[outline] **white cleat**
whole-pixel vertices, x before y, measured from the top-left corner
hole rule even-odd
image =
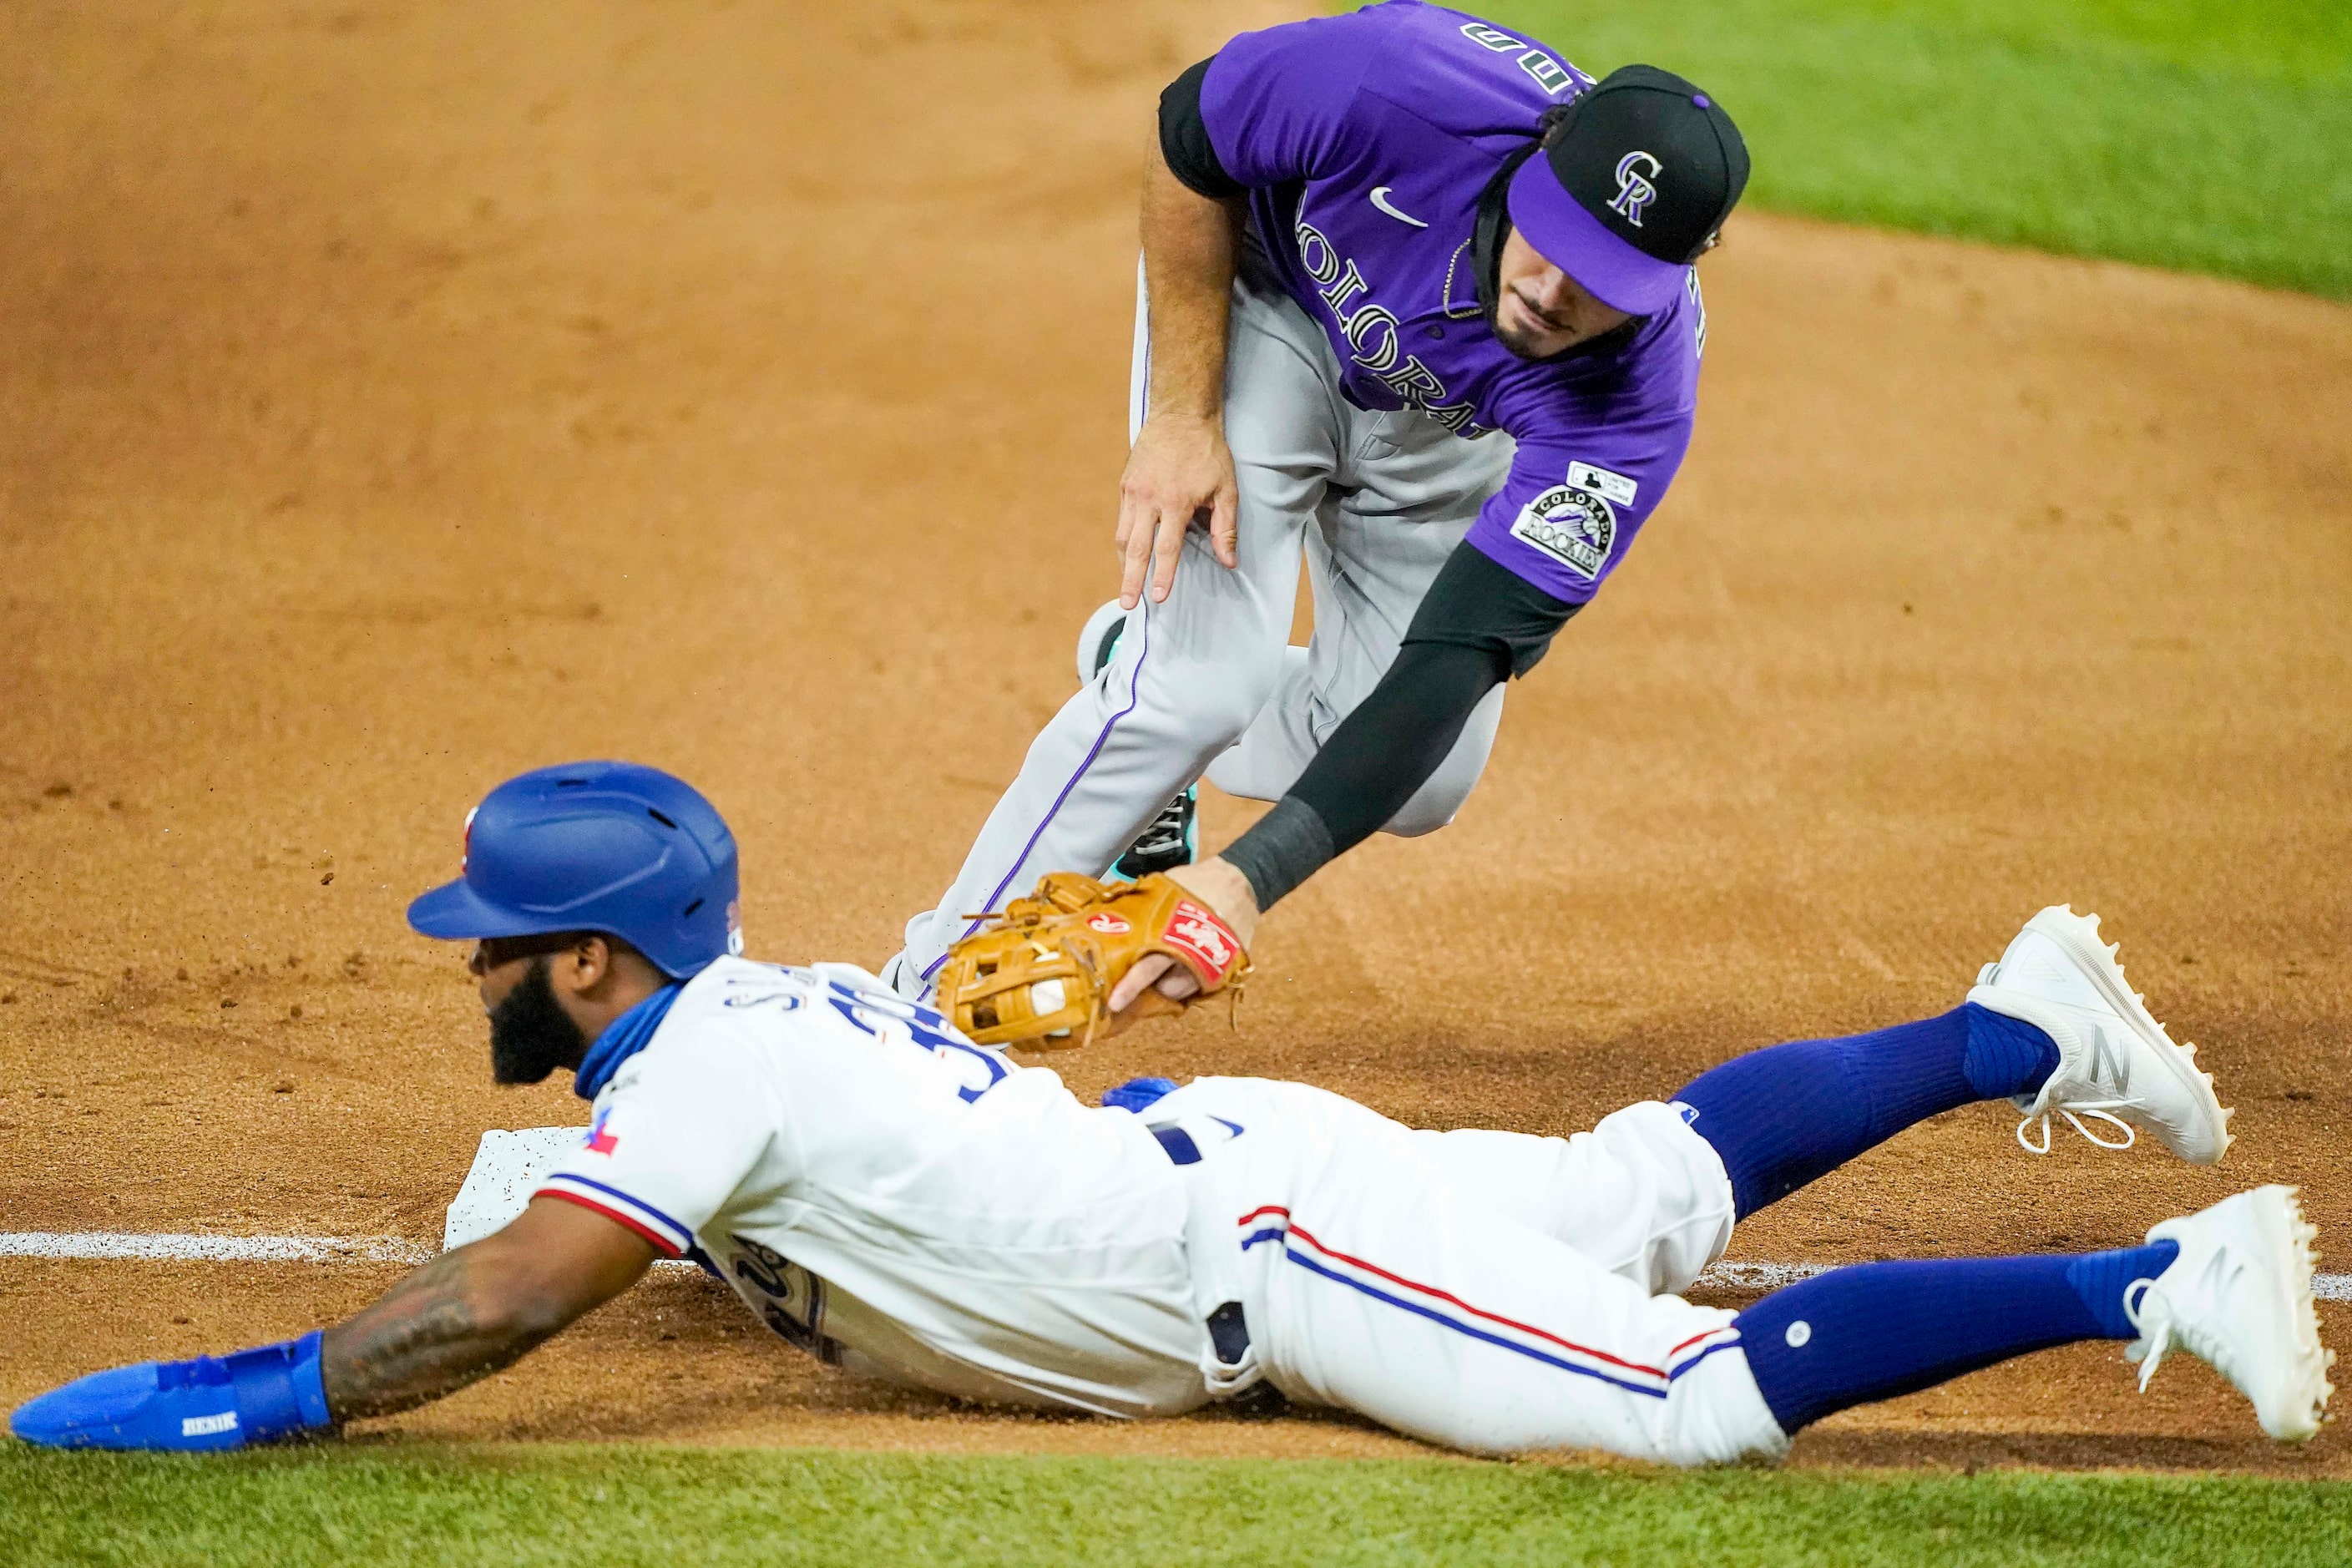
[[[2315,1228],[2303,1218],[2294,1186],[2270,1185],[2242,1193],[2193,1215],[2164,1221],[2147,1233],[2149,1243],[2171,1239],[2181,1250],[2157,1280],[2135,1280],[2124,1295],[2125,1312],[2142,1335],[2126,1350],[2126,1360],[2139,1363],[2143,1392],[2167,1352],[2176,1344],[2210,1364],[2252,1403],[2264,1433],[2282,1441],[2307,1441],[2330,1419],[2325,1408],[2334,1389],[2326,1375],[2336,1356],[2320,1343],[2313,1291]]]
[[[2013,1096],[2012,1102],[2025,1114],[2016,1131],[2020,1144],[2037,1155],[2050,1152],[2050,1115],[2060,1115],[2086,1139],[2105,1149],[2129,1148],[2139,1128],[2152,1132],[2173,1154],[2196,1164],[2217,1163],[2232,1140],[2226,1127],[2231,1112],[2218,1103],[2210,1076],[2197,1069],[2194,1046],[2176,1046],[2127,984],[2114,946],[2099,942],[2097,916],[2076,916],[2068,906],[2053,906],[2034,915],[1995,963],[1985,966],[1968,1001],[2039,1027],[2052,1038],[2061,1060],[2037,1094]],[[2084,1124],[2084,1117],[2111,1124],[2125,1134],[2119,1142],[2102,1138]],[[2039,1145],[2026,1136],[2038,1119],[2042,1132]]]

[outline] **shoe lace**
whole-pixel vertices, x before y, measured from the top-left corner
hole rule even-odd
[[[2053,1110],[2082,1136],[2101,1149],[2117,1151],[2131,1148],[2136,1141],[2136,1131],[2131,1124],[2111,1113],[2112,1110],[2127,1108],[2143,1103],[2136,1098],[2068,1101],[2043,1110],[2038,1114],[2030,1114],[2019,1122],[2015,1134],[2021,1146],[2035,1155],[2047,1155],[2051,1150],[2051,1114]],[[2124,1136],[2121,1142],[2110,1142],[2093,1133],[2076,1112],[2121,1129]],[[2026,1131],[2038,1121],[2042,1138],[2039,1145],[2030,1141]]]
[[[1184,826],[1181,804],[1164,809],[1134,842],[1128,853],[1141,856],[1159,854],[1181,847],[1184,836]]]
[[[2144,1393],[2158,1367],[2173,1344],[2174,1326],[2170,1313],[2162,1313],[2152,1331],[2143,1323],[2141,1314],[2147,1292],[2157,1283],[2153,1279],[2142,1278],[2133,1280],[2123,1292],[2122,1306],[2126,1319],[2141,1337],[2125,1351],[2126,1360],[2140,1363],[2139,1390]]]

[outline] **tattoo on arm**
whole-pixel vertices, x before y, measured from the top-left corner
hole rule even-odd
[[[375,1303],[325,1333],[321,1370],[329,1409],[337,1422],[396,1413],[444,1396],[511,1363],[565,1326],[562,1318],[483,1310],[475,1247],[462,1247],[412,1271]]]

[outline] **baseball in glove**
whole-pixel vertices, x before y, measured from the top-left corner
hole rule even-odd
[[[1087,1045],[1108,1020],[1109,994],[1128,971],[1148,954],[1163,953],[1191,970],[1204,995],[1221,991],[1236,997],[1252,966],[1232,928],[1202,901],[1164,875],[1150,875],[1134,883],[1110,883],[1071,873],[1050,873],[1028,898],[1013,900],[992,924],[955,943],[936,980],[937,1006],[975,1043],[1036,1048],[1066,1048]],[[1186,1006],[1151,988],[1134,1005],[1133,1017],[1175,1014]]]

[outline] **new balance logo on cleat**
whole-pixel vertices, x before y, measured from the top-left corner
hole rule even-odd
[[[2112,1040],[2105,1027],[2094,1026],[2090,1060],[2090,1071],[2094,1081],[2111,1085],[2118,1095],[2128,1094],[2130,1066],[2128,1056]]]

